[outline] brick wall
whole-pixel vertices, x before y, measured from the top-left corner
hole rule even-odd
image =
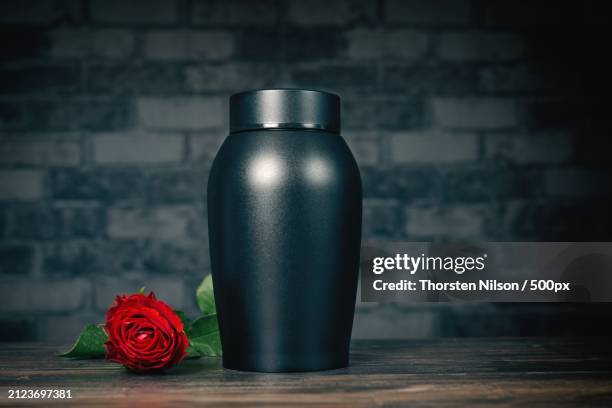
[[[448,0],[263,0],[32,0],[0,2],[0,338],[62,340],[74,337],[82,323],[99,320],[116,293],[147,286],[177,308],[194,311],[194,286],[209,270],[204,189],[212,159],[227,130],[227,98],[232,92],[259,87],[299,86],[330,90],[343,95],[343,132],[361,168],[365,191],[364,238],[414,240],[610,240],[610,115],[608,111],[611,64],[604,59],[609,50],[610,15],[603,2]],[[586,328],[608,309],[571,306],[449,305],[363,305],[359,306],[355,331],[356,337],[544,333]]]

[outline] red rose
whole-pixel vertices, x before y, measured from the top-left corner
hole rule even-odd
[[[105,344],[107,351],[107,359],[122,364],[131,371],[142,372],[160,371],[179,363],[186,355],[186,350],[188,346],[188,339],[183,330],[183,323],[177,314],[165,303],[156,299],[152,291],[148,296],[141,294],[134,294],[126,296],[117,296],[115,302],[107,312],[106,318],[105,329],[108,335],[108,340]]]

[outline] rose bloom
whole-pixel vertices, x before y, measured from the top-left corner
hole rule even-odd
[[[105,344],[107,351],[107,359],[122,364],[130,370],[137,372],[152,372],[164,370],[180,362],[185,358],[188,345],[188,339],[183,330],[183,323],[177,314],[165,303],[157,299],[152,292],[148,295],[137,294],[117,296],[115,302],[107,312],[106,318],[105,329],[108,335],[108,340]]]

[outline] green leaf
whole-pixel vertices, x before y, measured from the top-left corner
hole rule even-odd
[[[206,315],[215,314],[216,310],[213,287],[212,275],[208,275],[200,284],[196,291],[196,296],[197,304],[200,310]]]
[[[144,294],[145,290],[145,287],[144,286],[140,288],[138,292],[140,294]]]
[[[193,321],[191,328],[188,334],[194,337],[197,337],[209,334],[214,332],[218,332],[219,330],[216,313],[208,315],[202,316]]]
[[[71,349],[59,355],[60,356],[65,357],[89,359],[98,358],[104,358],[106,354],[106,350],[104,344],[108,337],[102,325],[89,324],[84,327],[75,343]]]
[[[222,356],[222,351],[219,333],[215,332],[207,335],[195,338],[191,340],[191,345],[192,347],[198,355],[203,356],[215,357]]]
[[[202,357],[203,355],[196,350],[192,345],[189,345],[186,351],[187,353],[187,359],[198,359]]]
[[[193,355],[210,356],[221,356],[222,352],[218,325],[217,321],[215,300],[214,296],[212,275],[208,275],[201,283],[196,291],[196,299],[199,308],[205,315],[192,322],[191,328],[187,334],[190,341],[190,350]]]
[[[202,356],[221,356],[222,352],[217,319],[216,314],[208,314],[197,319],[192,323],[191,328],[187,334],[189,339],[192,350],[192,353],[201,355]]]
[[[184,326],[183,330],[186,334],[190,328],[192,324],[192,323],[191,319],[188,318],[184,312],[179,310],[175,310],[175,312],[179,317],[181,320]]]

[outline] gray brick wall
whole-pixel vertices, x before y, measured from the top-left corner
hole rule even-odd
[[[0,2],[0,300],[0,340],[64,340],[74,337],[82,323],[99,320],[117,292],[137,291],[144,284],[175,306],[194,312],[194,285],[209,272],[205,187],[211,162],[227,131],[227,99],[231,93],[251,88],[289,86],[323,88],[343,95],[344,134],[361,168],[364,187],[364,240],[610,240],[611,154],[609,105],[612,65],[604,58],[609,48],[610,14],[605,2],[457,0],[264,0],[29,0]],[[355,322],[355,337],[390,337],[597,332],[597,322],[609,318],[610,308],[569,305],[360,305]]]

